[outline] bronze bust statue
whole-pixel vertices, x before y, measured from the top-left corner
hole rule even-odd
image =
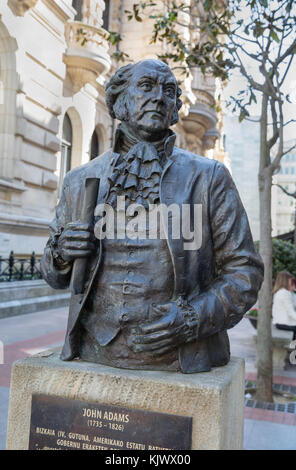
[[[82,282],[81,291],[73,288],[67,331],[61,359],[68,361],[76,358],[122,368],[181,371],[187,373],[208,371],[213,367],[225,365],[229,361],[230,351],[227,330],[239,322],[247,310],[255,303],[263,277],[263,265],[254,247],[246,214],[230,174],[223,164],[175,147],[175,135],[169,128],[178,121],[181,91],[170,68],[159,60],[147,60],[118,69],[106,86],[106,101],[111,116],[121,121],[116,133],[114,147],[88,163],[67,173],[64,180],[62,193],[42,260],[42,276],[54,288],[68,288],[74,277]],[[194,207],[200,208],[198,223],[200,244],[187,245],[183,230],[178,237],[173,232],[174,217],[167,216],[167,225],[151,216],[162,207],[180,209],[187,208],[186,228],[194,226]],[[99,179],[99,186],[86,203],[87,181],[93,178]],[[113,232],[111,238],[106,235],[106,220],[100,207],[105,207],[104,214],[112,212]],[[136,217],[138,234],[136,237],[132,218]],[[90,208],[87,221],[83,216],[84,208]],[[131,214],[131,206],[139,208]]]

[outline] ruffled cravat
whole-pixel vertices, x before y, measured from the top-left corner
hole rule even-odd
[[[150,204],[157,204],[159,201],[159,185],[164,163],[166,158],[165,145],[167,137],[160,142],[153,144],[146,142],[139,142],[124,129],[121,128],[121,140],[120,149],[121,157],[115,167],[109,180],[110,186],[109,195],[106,202],[116,208],[117,196],[125,196],[126,206],[132,203],[141,204],[148,210]]]

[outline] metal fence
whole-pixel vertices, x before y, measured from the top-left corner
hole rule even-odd
[[[32,253],[30,258],[21,258],[15,257],[13,251],[11,251],[8,259],[0,257],[0,282],[7,282],[29,280],[37,280],[42,278],[40,267],[40,259],[36,258],[35,252]]]

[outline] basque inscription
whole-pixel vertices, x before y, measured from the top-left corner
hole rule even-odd
[[[76,400],[44,395],[32,395],[32,402],[29,450],[64,450],[68,449],[75,450],[186,450],[191,448],[192,417],[188,417],[128,408],[104,404],[94,404]]]

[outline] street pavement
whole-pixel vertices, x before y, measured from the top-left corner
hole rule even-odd
[[[0,366],[0,449],[5,449],[5,442],[9,396],[10,373],[12,364],[15,360],[62,345],[64,338],[67,320],[67,307],[7,318],[0,319],[0,340],[4,345],[4,364]],[[257,417],[260,419],[245,419],[245,429],[244,448],[248,450],[283,450],[296,450],[296,425],[282,424],[289,421],[283,417],[282,422],[272,422],[272,418],[264,417],[263,411],[250,415],[250,410],[246,410],[246,416],[251,417]],[[232,355],[245,358],[246,364],[246,374],[248,378],[254,375],[256,371],[255,362],[256,355],[253,337],[255,332],[248,320],[244,319],[237,326],[229,331]],[[289,383],[296,385],[296,366],[295,370],[283,371],[275,371],[278,380],[285,380]],[[286,416],[287,413],[280,413]],[[281,414],[277,413],[277,418]]]

